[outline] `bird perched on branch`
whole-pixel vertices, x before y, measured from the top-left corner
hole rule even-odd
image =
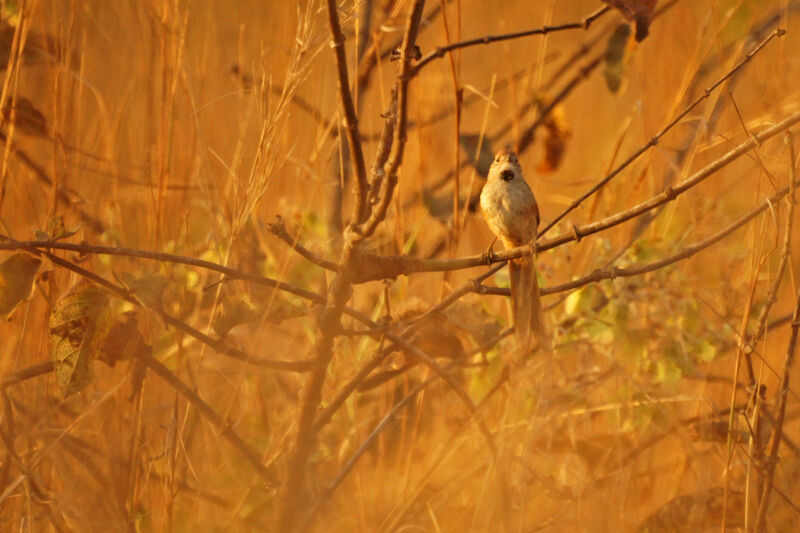
[[[486,222],[491,230],[504,244],[506,249],[528,244],[536,238],[539,221],[539,211],[535,196],[523,176],[521,167],[515,152],[504,150],[496,155],[490,169],[487,181],[481,193],[480,202]],[[527,255],[509,261],[512,307],[516,336],[523,354],[528,352],[534,338],[541,344],[544,337],[544,320],[535,267],[535,259],[533,255]]]

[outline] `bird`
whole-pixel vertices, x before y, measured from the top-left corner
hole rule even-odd
[[[540,216],[538,205],[533,192],[523,177],[522,169],[516,154],[509,150],[503,150],[496,154],[489,171],[487,181],[480,195],[480,203],[484,218],[496,239],[500,239],[507,249],[529,244],[536,239]],[[533,255],[526,255],[509,261],[512,310],[516,338],[520,347],[526,354],[535,340],[542,344],[545,334],[544,319],[535,267],[535,259]],[[494,240],[487,250],[490,254]]]

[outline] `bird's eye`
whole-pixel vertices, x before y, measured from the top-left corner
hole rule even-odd
[[[514,173],[511,169],[507,169],[501,172],[501,178],[505,181],[511,181],[514,177]]]

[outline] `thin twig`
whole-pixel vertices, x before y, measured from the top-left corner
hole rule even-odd
[[[758,145],[784,131],[800,121],[800,112],[796,112],[780,122],[757,134],[675,186],[669,186],[661,193],[631,208],[595,222],[579,226],[573,226],[572,230],[532,245],[526,245],[495,252],[488,258],[483,254],[451,259],[422,259],[403,256],[379,256],[362,252],[360,258],[360,267],[353,280],[356,283],[407,275],[415,273],[466,269],[485,265],[487,261],[502,262],[519,257],[552,249],[573,241],[579,241],[586,236],[601,232],[635,218],[645,213],[670,202],[708,178]]]
[[[390,155],[383,167],[383,173],[377,203],[372,209],[368,220],[362,225],[355,229],[361,239],[371,236],[379,224],[385,219],[386,213],[391,202],[397,181],[397,173],[403,158],[406,141],[408,117],[408,85],[410,80],[411,64],[418,30],[424,6],[424,0],[416,0],[409,15],[404,39],[400,52],[400,59],[401,67],[395,86],[397,102],[397,115]]]
[[[143,305],[140,301],[132,296],[128,290],[118,286],[102,277],[77,265],[46,251],[42,251],[53,263],[72,271],[104,287],[122,299],[153,312],[167,324],[192,337],[222,354],[253,365],[276,370],[294,372],[308,372],[311,368],[311,363],[307,361],[287,361],[259,358],[232,347],[219,340],[210,337],[180,320],[159,309]]]
[[[576,88],[585,80],[586,80],[594,69],[601,64],[604,58],[604,54],[595,58],[578,71],[576,74],[564,88],[548,102],[546,106],[539,111],[536,119],[524,132],[520,137],[515,150],[520,154],[525,152],[531,145],[535,137],[535,133],[539,126],[547,120],[550,114],[556,106],[567,98],[572,92]]]
[[[756,328],[748,339],[743,339],[743,352],[749,357],[759,339],[764,335],[767,327],[767,320],[772,306],[777,300],[778,291],[790,256],[791,241],[795,203],[794,190],[796,184],[795,153],[792,133],[790,129],[787,136],[787,142],[789,146],[790,168],[790,177],[789,194],[787,198],[788,209],[783,246],[780,254],[781,258],[772,286],[769,291],[759,315]],[[777,203],[775,198],[772,202]]]
[[[358,223],[362,220],[366,213],[366,207],[367,179],[365,162],[358,125],[358,119],[350,90],[346,54],[344,46],[345,40],[339,20],[337,9],[336,0],[327,0],[327,8],[332,37],[331,46],[335,51],[339,91],[339,97],[344,115],[344,122],[350,149],[351,159],[356,172],[355,199],[352,216],[352,220]]]
[[[263,479],[273,486],[277,484],[278,480],[274,471],[263,464],[262,460],[258,453],[246,443],[226,421],[207,403],[194,391],[158,360],[145,353],[137,353],[136,356],[146,364],[148,368],[171,385],[174,389],[191,403],[218,430],[220,435],[237,449],[255,468],[257,474]]]
[[[323,268],[329,270],[337,272],[339,267],[333,262],[318,256],[299,243],[299,239],[291,236],[282,220],[279,216],[277,222],[268,224],[268,231],[286,243],[299,254],[310,262]]]
[[[779,37],[785,34],[785,30],[779,28],[774,31],[749,53],[729,71],[712,85],[704,90],[701,95],[681,112],[659,132],[606,176],[585,193],[575,200],[561,213],[539,232],[539,237],[545,234],[570,212],[576,208],[585,200],[603,187],[650,148],[656,145],[663,136],[676,125],[698,105],[710,96],[713,91],[727,80],[746,64],[775,37]]]
[[[792,319],[792,329],[779,391],[778,402],[778,412],[773,431],[771,448],[767,462],[764,486],[755,521],[755,531],[759,532],[765,529],[766,512],[773,484],[778,452],[781,442],[788,394],[790,389],[790,375],[800,327],[800,293],[798,293],[797,302]],[[776,292],[782,276],[783,269],[791,251],[792,225],[794,209],[796,203],[794,182],[796,177],[794,139],[791,133],[787,136],[790,159],[790,182],[791,192],[787,198],[789,206],[784,245],[781,253],[782,257],[779,277],[775,280],[774,288]],[[758,333],[763,326],[760,315]],[[770,296],[775,298],[771,291]],[[771,306],[768,302],[767,307]]]
[[[588,284],[597,282],[602,280],[636,276],[655,271],[688,258],[713,245],[730,235],[760,214],[766,211],[778,201],[789,193],[789,186],[777,192],[761,204],[718,232],[702,241],[685,247],[677,253],[659,260],[644,264],[626,268],[621,268],[613,266],[598,269],[587,275],[578,279],[555,286],[544,288],[540,291],[542,295],[548,295],[576,289]]]
[[[792,329],[784,365],[784,370],[779,391],[778,402],[778,412],[772,436],[772,443],[766,465],[765,483],[756,519],[755,531],[764,531],[766,516],[766,512],[771,492],[773,488],[775,469],[778,458],[778,452],[782,437],[790,379],[790,374],[797,345],[798,335],[800,331],[800,293],[797,294],[797,301],[792,320]]]
[[[552,32],[576,29],[588,29],[592,23],[611,9],[607,5],[600,8],[579,22],[568,23],[555,26],[544,26],[539,28],[499,35],[487,35],[483,37],[467,40],[438,47],[433,51],[421,59],[414,67],[412,72],[412,76],[416,76],[423,67],[434,60],[443,57],[445,53],[477,45],[483,45],[515,39],[535,35],[544,35]]]
[[[3,389],[15,384],[52,372],[54,367],[53,362],[49,360],[49,362],[42,363],[23,369],[19,371],[7,374],[0,381],[0,389]]]

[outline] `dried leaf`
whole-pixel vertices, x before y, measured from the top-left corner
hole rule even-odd
[[[280,297],[271,303],[265,316],[266,320],[275,324],[279,324],[286,320],[305,316],[309,314],[309,308],[304,305],[296,305]]]
[[[224,299],[222,303],[222,309],[213,320],[212,327],[219,337],[225,337],[231,329],[241,324],[252,323],[258,319],[258,313],[256,307],[251,301],[248,295],[244,294],[238,294],[232,297]]]
[[[0,264],[0,316],[7,317],[15,309],[17,305],[30,297],[34,280],[42,262],[40,258],[21,252],[12,255]]]
[[[612,93],[617,93],[622,86],[627,63],[627,57],[628,43],[630,39],[631,30],[629,24],[620,24],[615,30],[609,39],[606,50],[604,61],[604,75],[607,85]]]
[[[625,19],[636,22],[636,41],[640,42],[649,34],[649,26],[652,21],[656,3],[656,0],[602,0],[608,5],[620,11]]]
[[[545,119],[542,125],[545,129],[546,134],[543,147],[544,149],[543,157],[537,167],[537,172],[544,174],[552,173],[561,165],[566,148],[567,142],[572,134],[567,124],[562,106],[556,106]],[[544,106],[545,102],[543,98],[539,103],[540,108]]]
[[[80,229],[85,223],[82,222],[73,228],[68,230],[65,227],[62,215],[59,214],[52,217],[48,223],[47,231],[37,230],[34,231],[34,236],[37,241],[55,241],[64,239],[70,237],[79,231]]]
[[[444,312],[444,316],[448,323],[467,333],[479,344],[484,344],[499,334],[502,328],[495,318],[490,315],[483,307],[466,301],[460,300],[447,308]]]
[[[132,274],[124,271],[119,277],[122,281],[146,307],[162,310],[163,305],[162,301],[165,290],[168,284],[168,279],[164,276],[157,273],[147,274],[137,277]]]
[[[135,312],[129,312],[125,314],[125,321],[114,321],[107,334],[102,340],[98,356],[98,360],[102,361],[111,366],[115,365],[117,361],[130,359],[135,354],[140,351],[146,349],[143,337],[139,330]]]
[[[71,290],[56,303],[50,317],[50,329],[53,361],[57,382],[62,393],[65,397],[81,390],[92,381],[92,362],[100,356],[103,343],[112,327],[113,323],[109,306],[109,294],[98,286],[84,280],[75,285]]]

